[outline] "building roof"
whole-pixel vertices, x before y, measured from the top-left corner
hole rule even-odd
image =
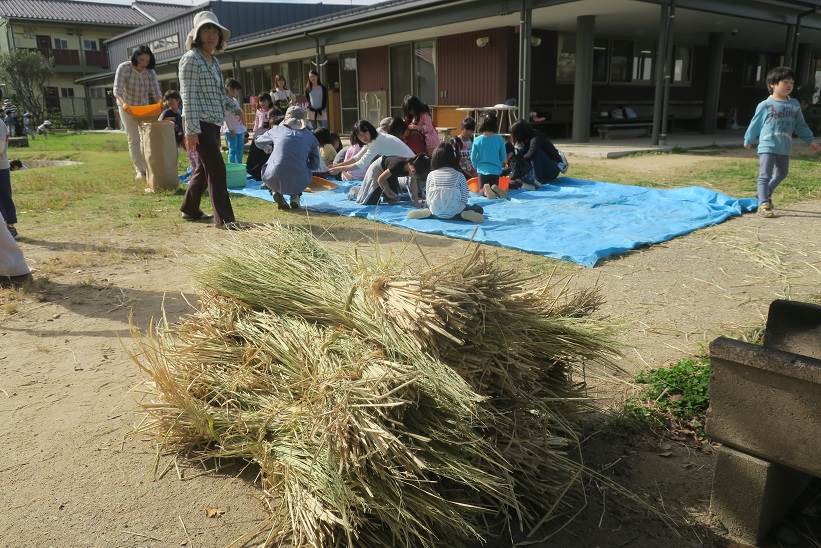
[[[144,2],[139,2],[140,11],[127,5],[65,0],[1,0],[0,5],[0,17],[11,19],[66,23],[79,23],[126,27],[140,26],[153,22],[154,13],[161,14],[166,17],[187,9],[174,6]],[[146,12],[149,16],[144,15],[140,10]]]
[[[181,6],[151,2],[135,1],[130,5],[138,10],[143,12],[150,16],[155,21],[169,18],[180,14],[190,9],[191,6]]]

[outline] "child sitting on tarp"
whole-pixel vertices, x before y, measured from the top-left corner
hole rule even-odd
[[[467,205],[469,195],[465,176],[462,171],[456,151],[450,143],[442,143],[435,149],[431,163],[432,170],[428,175],[426,181],[426,193],[425,208],[413,210],[408,213],[407,218],[412,219],[419,219],[434,216],[441,219],[450,219],[459,218],[473,222],[480,223],[484,220],[483,210],[479,205]]]
[[[257,98],[257,110],[254,125],[252,131],[253,135],[251,144],[249,148],[246,164],[247,173],[251,175],[255,180],[261,180],[263,167],[268,159],[268,155],[255,144],[257,138],[267,132],[273,125],[275,113],[273,102],[269,93],[262,93]]]
[[[351,143],[345,150],[344,155],[339,161],[335,161],[335,163],[347,162],[356,156],[362,149],[363,145],[358,136],[357,130],[353,129],[349,137]],[[343,171],[341,174],[343,180],[353,180],[360,181],[364,179],[366,171],[366,169],[357,168],[350,171]]]
[[[499,179],[507,156],[505,139],[498,135],[498,123],[495,115],[491,114],[485,116],[479,128],[480,135],[476,137],[472,145],[470,159],[477,172],[481,191],[487,198],[502,198],[506,195],[498,187]]]
[[[292,106],[287,109],[286,114],[280,125],[275,126],[255,139],[255,144],[269,155],[262,176],[263,185],[271,191],[275,202],[280,210],[296,209],[300,208],[300,196],[309,185],[312,178],[312,172],[319,168],[319,146],[314,134],[307,129],[306,112],[302,107]],[[286,203],[284,195],[290,195],[290,203]]]
[[[327,172],[329,167],[332,166],[337,152],[332,143],[331,134],[329,129],[320,127],[314,130],[313,132],[319,144],[320,168],[320,172],[316,174],[326,179],[329,177],[337,178],[336,176],[330,175]]]
[[[529,190],[533,190],[542,184],[554,181],[560,174],[567,172],[568,164],[566,158],[547,137],[535,131],[527,121],[521,120],[511,126],[510,132],[515,151],[510,160],[511,176],[510,189],[519,187]]]
[[[417,207],[421,206],[423,196],[419,181],[424,181],[430,170],[430,159],[423,153],[409,159],[390,156],[384,156],[376,160],[368,167],[361,186],[354,186],[349,190],[348,197],[361,205],[376,205],[384,195],[385,202],[391,204],[400,202],[399,194],[404,186],[407,190],[411,199]],[[405,178],[405,184],[400,183],[400,178]]]
[[[459,159],[460,168],[466,178],[476,177],[477,173],[470,159],[471,150],[474,139],[474,135],[476,127],[476,123],[473,117],[468,116],[461,121],[460,128],[460,134],[450,139],[450,143],[453,147]]]

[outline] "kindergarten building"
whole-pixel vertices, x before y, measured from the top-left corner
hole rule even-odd
[[[177,87],[177,62],[195,10],[219,8],[218,17],[235,33],[220,59],[225,75],[240,79],[248,96],[270,89],[272,74],[283,74],[297,94],[303,89],[308,69],[318,66],[331,94],[329,117],[333,131],[347,131],[359,117],[375,121],[398,112],[404,95],[414,94],[433,107],[436,126],[453,129],[468,112],[504,103],[517,105],[515,115],[531,117],[550,135],[584,142],[592,137],[647,134],[657,143],[667,132],[698,131],[707,133],[748,123],[756,104],[768,94],[764,82],[768,69],[785,63],[797,69],[799,87],[795,94],[809,104],[814,103],[821,45],[821,0],[395,0],[365,7],[334,6],[335,11],[281,19],[277,24],[254,30],[241,26],[253,17],[244,3],[216,2],[200,6],[188,13],[124,33],[106,42],[112,68],[128,57],[132,47],[173,42],[177,47],[158,52],[158,74],[165,88]],[[113,72],[78,79],[78,83],[90,86],[112,81]],[[267,4],[269,11],[284,14],[296,5]]]

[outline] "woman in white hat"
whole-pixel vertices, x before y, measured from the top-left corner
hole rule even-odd
[[[264,168],[262,176],[263,185],[271,191],[279,209],[298,209],[300,205],[300,195],[310,184],[313,172],[319,168],[319,144],[312,131],[306,128],[306,111],[300,106],[291,106],[287,110],[283,121],[255,139],[256,146],[268,152],[272,148],[270,156]],[[290,195],[290,204],[286,203],[284,195]]]
[[[182,56],[179,65],[180,92],[182,97],[185,137],[188,150],[197,150],[200,162],[192,175],[180,209],[184,219],[193,221],[213,219],[214,225],[221,228],[235,220],[227,189],[226,170],[220,147],[220,130],[226,111],[242,114],[234,102],[226,95],[219,63],[214,54],[223,50],[231,32],[220,24],[215,14],[207,10],[196,14],[194,18],[194,26],[187,36],[186,47],[189,51]],[[213,210],[213,216],[204,214],[200,207],[201,197],[207,186]]]

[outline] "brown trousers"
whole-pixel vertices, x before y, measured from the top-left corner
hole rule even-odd
[[[213,221],[216,226],[234,222],[235,220],[227,189],[226,170],[220,147],[220,126],[200,121],[201,131],[197,149],[199,160],[198,164],[192,174],[180,210],[187,215],[196,216],[200,214],[200,204],[202,194],[207,186],[213,211]]]

